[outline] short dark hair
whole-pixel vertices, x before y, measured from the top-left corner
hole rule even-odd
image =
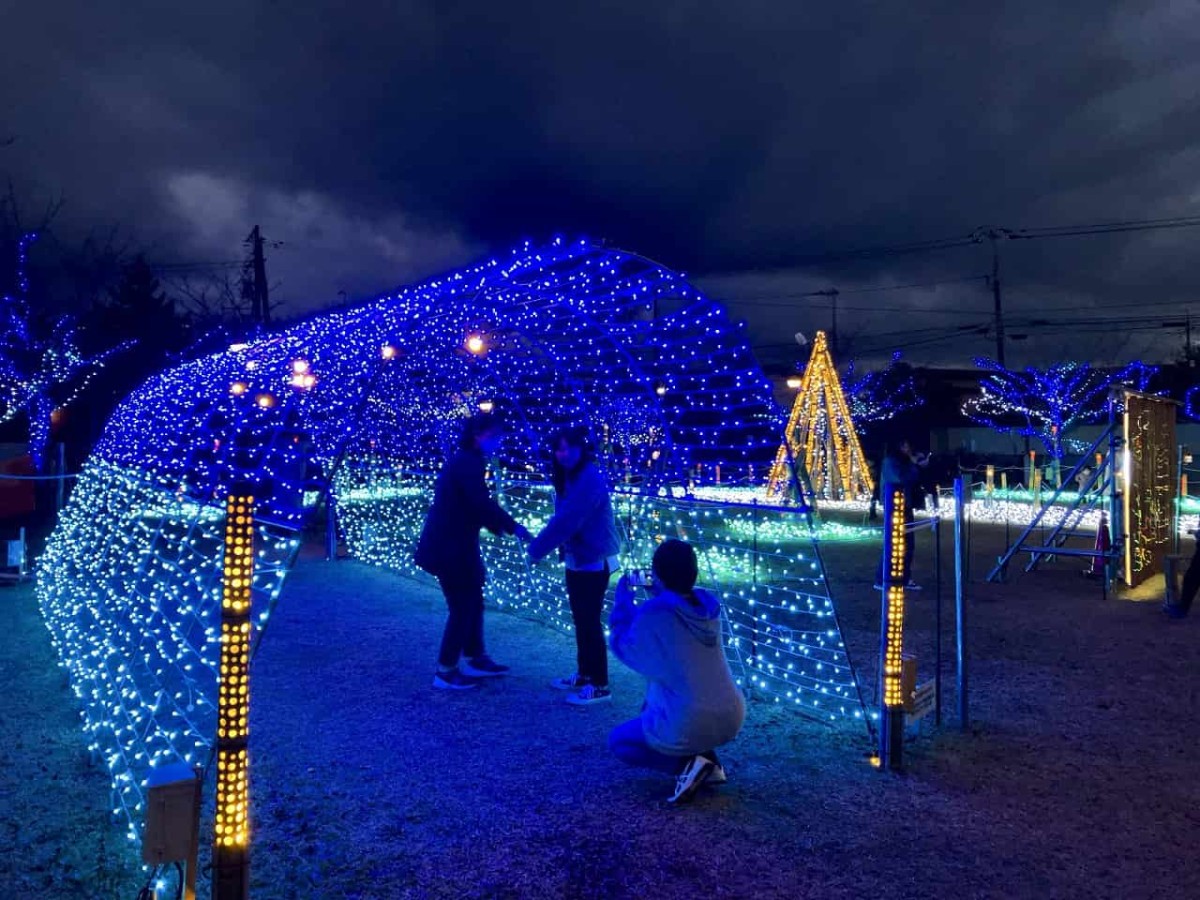
[[[677,539],[669,539],[660,544],[653,555],[652,566],[654,574],[665,587],[675,593],[683,595],[691,593],[698,579],[698,560],[692,545]]]
[[[497,431],[503,431],[504,423],[500,417],[490,413],[480,413],[471,416],[465,422],[461,433],[459,447],[464,450],[474,449],[476,441],[479,437],[487,433]]]

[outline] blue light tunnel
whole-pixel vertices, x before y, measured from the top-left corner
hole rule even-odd
[[[820,563],[795,511],[754,507],[753,522],[718,502],[691,498],[691,486],[711,480],[723,466],[725,480],[764,481],[782,435],[783,417],[739,325],[683,277],[643,258],[581,240],[523,246],[508,255],[362,304],[332,311],[154,376],[120,406],[88,461],[37,569],[41,610],[81,708],[89,748],[113,780],[113,815],[127,819],[131,840],[139,834],[147,770],[171,762],[207,763],[215,729],[224,498],[237,485],[252,483],[258,512],[253,607],[258,628],[264,626],[320,500],[328,493],[351,555],[413,575],[411,548],[428,503],[433,478],[466,417],[483,408],[501,412],[511,429],[491,474],[506,506],[533,530],[551,514],[552,498],[545,472],[545,444],[550,432],[565,424],[588,424],[618,492],[616,506],[630,537],[629,558],[644,562],[662,537],[676,534],[698,543],[708,581],[727,599],[730,656],[745,688],[823,719],[862,719],[862,707]],[[548,567],[530,567],[514,541],[486,538],[493,602],[569,629],[559,575]]]

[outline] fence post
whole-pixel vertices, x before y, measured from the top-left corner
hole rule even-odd
[[[936,514],[932,520],[932,532],[934,555],[935,626],[935,725],[942,725],[942,676],[943,662],[942,633],[943,629],[942,566],[942,538],[940,524],[940,491],[939,493]]]
[[[754,498],[752,508],[752,589],[757,602],[758,544],[759,511],[757,498]],[[751,653],[752,667],[758,669],[759,620],[759,606],[756,601],[752,620]]]
[[[965,731],[968,726],[968,679],[966,645],[966,610],[965,597],[963,524],[965,514],[964,501],[965,489],[963,477],[959,476],[954,482],[955,511],[954,528],[956,652],[957,662],[957,683],[956,688],[960,726]]]
[[[249,687],[248,682],[252,624],[250,615],[254,559],[254,499],[247,489],[236,489],[227,499],[222,588],[220,661],[218,698],[217,775],[213,857],[213,895],[216,900],[246,900],[249,887],[249,800],[247,751],[248,739]]]
[[[899,770],[902,766],[904,715],[904,700],[901,685],[905,588],[906,573],[904,563],[906,542],[905,499],[903,490],[895,489],[884,494],[884,528],[880,656],[880,676],[882,683],[881,721],[879,754],[880,768]]]
[[[56,464],[57,470],[56,499],[56,512],[61,513],[65,503],[65,478],[66,472],[65,449],[65,443],[60,441],[56,446]]]
[[[1179,521],[1182,517],[1182,508],[1183,498],[1186,493],[1187,477],[1184,471],[1185,459],[1185,445],[1179,444],[1177,450],[1177,463],[1176,472],[1177,476],[1176,491],[1176,516],[1173,540],[1173,552],[1178,555],[1180,548],[1180,525]]]
[[[325,503],[326,521],[325,543],[326,555],[326,560],[335,560],[337,553],[337,536],[336,513],[334,504],[331,498],[327,495]]]

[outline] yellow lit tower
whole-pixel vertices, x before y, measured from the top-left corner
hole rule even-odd
[[[823,331],[817,331],[809,362],[805,370],[768,483],[768,495],[774,497],[785,491],[791,482],[789,467],[789,444],[792,457],[805,465],[815,496],[833,499],[851,499],[869,496],[873,489],[872,479]]]

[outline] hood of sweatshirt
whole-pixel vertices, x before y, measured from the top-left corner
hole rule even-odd
[[[694,594],[695,602],[668,590],[663,590],[659,595],[660,601],[670,604],[672,610],[693,637],[706,646],[715,646],[720,640],[720,603],[714,594],[704,589],[695,589]]]

